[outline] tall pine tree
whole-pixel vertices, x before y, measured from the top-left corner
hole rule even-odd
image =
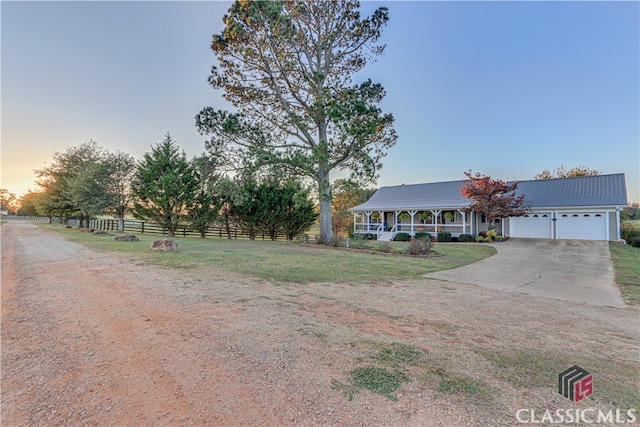
[[[164,139],[154,147],[150,153],[145,153],[142,160],[139,164],[132,187],[132,193],[135,198],[133,213],[136,217],[157,223],[168,231],[169,236],[174,236],[176,231],[180,224],[187,220],[187,209],[193,202],[197,189],[198,184],[191,165],[184,152],[180,150],[168,132]]]
[[[375,179],[387,150],[395,144],[397,136],[393,127],[393,116],[382,112],[380,106],[385,95],[384,87],[369,80],[354,84],[353,79],[358,77],[367,63],[383,52],[384,46],[377,43],[388,20],[388,9],[380,7],[369,17],[361,17],[357,0],[312,1],[235,1],[225,16],[223,33],[213,36],[211,47],[219,62],[219,68],[213,67],[209,82],[216,89],[224,90],[224,97],[237,109],[237,113],[205,108],[195,118],[200,133],[211,136],[206,148],[216,151],[225,150],[230,158],[253,156],[259,163],[281,166],[292,175],[314,181],[319,199],[321,241],[331,243],[332,235],[330,172],[336,170],[349,171],[351,179],[365,183]]]

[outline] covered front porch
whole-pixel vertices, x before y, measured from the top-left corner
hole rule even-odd
[[[425,232],[436,238],[438,232],[449,232],[455,239],[462,234],[476,235],[479,227],[476,222],[477,218],[474,212],[470,212],[460,209],[451,209],[441,208],[443,209],[376,211],[353,211],[354,219],[354,233],[358,234],[367,233],[373,234],[379,240],[393,240],[398,233],[403,232],[413,236],[419,232]]]

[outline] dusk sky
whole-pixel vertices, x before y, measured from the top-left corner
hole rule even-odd
[[[385,53],[354,78],[354,83],[370,78],[386,87],[387,95],[381,108],[395,116],[398,142],[383,161],[377,186],[459,180],[468,169],[505,180],[527,180],[546,169],[584,165],[608,173],[625,173],[629,201],[640,201],[640,11],[638,2],[388,2],[362,2],[362,13],[368,15],[382,4],[390,9],[390,20],[381,41],[387,45]],[[222,18],[231,2],[1,2],[1,187],[19,195],[36,188],[33,171],[52,161],[53,154],[92,139],[110,150],[124,150],[138,159],[169,132],[190,157],[202,152],[206,137],[197,134],[194,117],[202,107],[231,108],[206,82],[215,58],[209,47],[212,34],[222,32]]]

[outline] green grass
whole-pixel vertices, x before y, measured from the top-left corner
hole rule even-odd
[[[397,401],[397,397],[394,393],[400,386],[402,382],[409,381],[409,378],[400,372],[391,372],[385,368],[369,365],[357,368],[350,372],[351,379],[354,387],[367,389],[373,392],[381,394],[389,399],[393,401]]]
[[[350,381],[347,385],[333,379],[331,383],[333,389],[342,390],[345,397],[349,400],[363,388],[383,395],[393,401],[397,401],[397,396],[393,393],[398,390],[403,382],[412,381],[406,372],[409,367],[418,365],[424,362],[424,353],[410,345],[394,342],[387,346],[383,346],[377,354],[369,358],[372,363],[355,369],[349,372]]]
[[[111,237],[80,233],[76,229],[41,224],[44,229],[56,231],[69,240],[80,243],[96,250],[126,253],[130,258],[153,264],[177,268],[195,268],[205,266],[271,281],[300,283],[323,282],[361,283],[366,282],[378,283],[396,280],[417,278],[427,273],[454,268],[476,262],[497,252],[493,247],[473,244],[444,244],[434,246],[434,250],[445,256],[430,258],[417,258],[371,254],[361,251],[322,247],[317,245],[299,245],[283,242],[216,239],[217,238],[177,237],[173,238],[179,243],[179,253],[155,253],[149,250],[150,244],[163,236],[137,234],[140,242],[117,242]]]
[[[394,342],[387,347],[385,347],[373,358],[378,362],[391,365],[391,366],[398,367],[404,364],[414,365],[423,360],[423,353],[420,351],[409,345]]]
[[[592,395],[591,399],[618,407],[638,407],[640,403],[640,392],[634,380],[640,377],[640,367],[635,363],[619,361],[612,363],[610,359],[576,354],[567,354],[560,351],[545,351],[530,349],[522,349],[502,352],[488,351],[479,351],[496,369],[494,376],[518,388],[551,388],[556,384],[558,374],[572,365],[576,364],[587,370],[594,375],[594,381],[597,385],[597,392]]]
[[[485,392],[486,384],[479,380],[464,376],[455,376],[445,372],[440,372],[441,379],[442,378],[438,387],[438,392],[449,394],[484,394]]]
[[[621,245],[610,241],[609,246],[611,255],[613,262],[616,282],[620,285],[622,294],[627,304],[634,305],[640,305],[640,248],[636,248],[626,245]]]

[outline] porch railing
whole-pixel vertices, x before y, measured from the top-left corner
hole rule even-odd
[[[457,223],[453,224],[413,224],[413,233],[421,232],[425,232],[434,234],[445,231],[454,234],[471,234],[471,224],[467,223],[463,228],[463,224]],[[368,233],[375,234],[379,237],[382,232],[386,231],[390,231],[394,233],[402,232],[407,233],[411,233],[411,224],[402,223],[396,224],[388,230],[384,230],[384,225],[380,223],[355,223],[354,227],[355,233]]]
[[[463,227],[463,224],[413,224],[413,232],[423,232],[434,233],[441,232],[445,231],[450,233],[455,234],[471,233],[471,229],[470,224],[466,224],[466,227]],[[397,232],[411,232],[411,224],[397,224]]]
[[[367,232],[373,233],[378,231],[382,232],[383,224],[381,223],[356,223],[355,226],[355,231],[364,233]]]

